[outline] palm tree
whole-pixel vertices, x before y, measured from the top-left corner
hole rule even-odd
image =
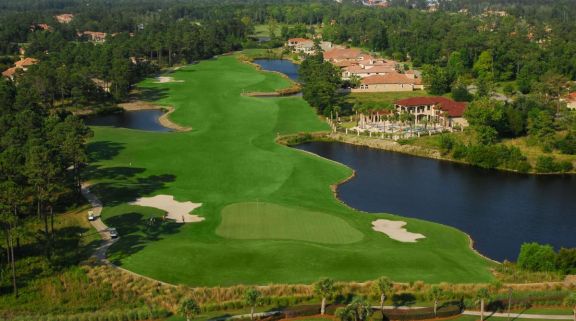
[[[200,307],[197,303],[197,302],[192,299],[186,299],[181,303],[179,311],[186,319],[188,321],[190,321],[194,316],[198,315],[201,311]]]
[[[485,301],[489,299],[490,298],[490,294],[487,288],[480,288],[477,293],[476,296],[477,300],[481,301],[480,302],[480,304],[481,312],[480,310],[481,321],[484,321],[484,317]]]
[[[321,309],[321,314],[324,315],[325,313],[326,302],[327,298],[331,297],[336,291],[336,288],[334,280],[327,278],[325,278],[320,280],[314,284],[314,292],[322,298]]]
[[[354,319],[354,321],[364,321],[368,319],[368,318],[371,314],[371,307],[369,303],[364,298],[360,297],[355,297],[352,301],[348,306],[349,309]]]
[[[565,298],[564,303],[566,305],[572,307],[573,311],[573,315],[574,321],[576,321],[576,292],[574,292]]]
[[[383,314],[384,310],[384,306],[386,298],[386,297],[393,289],[393,284],[390,280],[389,278],[383,276],[378,279],[372,284],[373,290],[376,294],[380,295],[380,308]]]
[[[437,314],[437,310],[438,304],[439,299],[443,292],[441,288],[437,286],[432,286],[429,293],[430,297],[433,299],[434,303],[434,315],[436,318]]]
[[[245,295],[245,300],[246,304],[250,306],[251,308],[250,314],[251,320],[254,320],[254,315],[255,307],[260,304],[261,293],[255,288],[250,288],[246,290]]]

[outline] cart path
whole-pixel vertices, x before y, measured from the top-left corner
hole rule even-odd
[[[571,315],[553,315],[533,314],[511,313],[510,314],[506,313],[500,313],[484,312],[485,318],[490,317],[498,317],[507,318],[509,315],[511,319],[529,319],[552,320],[572,320],[575,318]],[[480,316],[480,311],[467,311],[469,310],[463,312],[464,315]]]
[[[168,286],[176,286],[176,285],[160,281],[125,269],[114,264],[107,259],[107,250],[120,238],[112,239],[108,230],[108,226],[102,221],[101,216],[103,205],[101,201],[93,194],[91,193],[90,188],[91,184],[87,183],[83,183],[81,187],[81,192],[91,205],[93,213],[96,218],[96,220],[90,222],[92,226],[96,229],[101,236],[103,242],[96,250],[92,256],[103,263],[121,271],[126,273]]]

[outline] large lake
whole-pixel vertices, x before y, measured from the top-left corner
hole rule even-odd
[[[576,176],[530,176],[478,168],[341,143],[314,142],[300,145],[298,148],[347,165],[356,171],[356,177],[338,187],[339,198],[352,207],[369,212],[385,212],[437,222],[455,227],[471,235],[478,251],[496,260],[515,260],[522,242],[535,242],[551,244],[556,247],[576,247]]]

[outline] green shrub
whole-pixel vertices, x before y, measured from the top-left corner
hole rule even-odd
[[[449,135],[445,134],[441,134],[440,137],[439,142],[440,152],[442,155],[446,155],[450,153],[454,147],[455,143],[455,141],[453,137]]]
[[[548,173],[567,172],[572,170],[573,166],[571,162],[566,161],[562,161],[558,162],[551,156],[541,156],[537,158],[536,167],[536,171],[540,173]]]
[[[554,271],[556,268],[556,254],[552,246],[548,245],[543,245],[533,242],[535,243],[524,243],[521,247],[517,262],[518,265],[521,269],[538,272],[539,271]]]

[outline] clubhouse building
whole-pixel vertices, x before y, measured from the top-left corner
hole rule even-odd
[[[446,128],[461,127],[467,127],[468,123],[463,114],[467,107],[467,103],[463,102],[457,102],[444,97],[416,97],[412,98],[402,99],[395,102],[394,106],[397,113],[408,113],[414,115],[415,123],[420,124],[424,122],[433,123],[437,123]]]

